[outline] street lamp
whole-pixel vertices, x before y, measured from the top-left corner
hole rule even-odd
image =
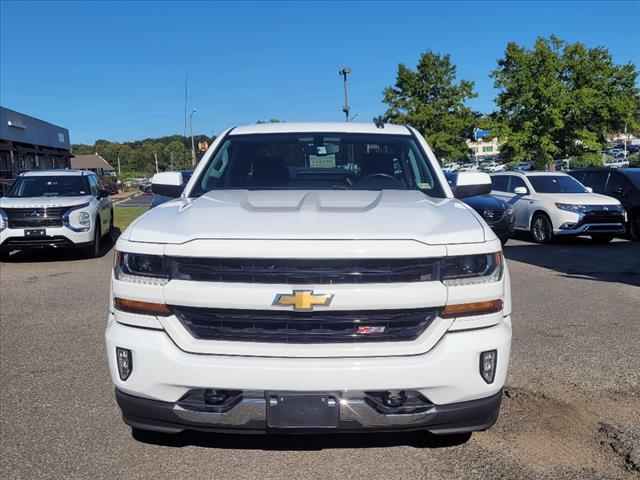
[[[344,80],[344,105],[342,110],[345,114],[345,118],[346,122],[349,122],[349,111],[350,111],[348,103],[348,96],[347,75],[353,70],[349,67],[345,67],[339,71],[339,75],[342,75]]]
[[[191,137],[192,155],[192,166],[195,167],[196,165],[196,157],[194,140],[193,129],[192,120],[193,114],[199,109],[195,108],[193,108],[189,116],[190,132]]]

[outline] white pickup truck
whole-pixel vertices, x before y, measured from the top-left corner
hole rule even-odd
[[[497,237],[477,213],[456,198],[487,193],[491,188],[489,176],[482,172],[458,173],[456,185],[449,187],[429,146],[415,129],[396,125],[344,123],[282,123],[235,127],[218,136],[185,186],[180,172],[158,173],[153,179],[153,192],[176,198],[145,213],[126,229],[117,242],[106,335],[109,368],[124,421],[134,429],[171,433],[189,429],[217,432],[269,432],[426,430],[440,435],[485,430],[496,422],[509,361],[511,337],[511,301],[509,275]]]

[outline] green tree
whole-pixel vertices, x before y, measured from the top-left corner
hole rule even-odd
[[[503,58],[498,61],[498,67],[491,74],[499,91],[496,101],[498,107],[494,132],[506,140],[502,153],[511,160],[533,160],[539,169],[549,163],[554,157],[570,155],[580,156],[588,152],[597,152],[606,141],[607,134],[622,131],[626,123],[631,130],[637,128],[640,96],[636,81],[638,73],[632,63],[621,65],[615,65],[610,54],[604,47],[588,48],[581,43],[569,44],[555,36],[537,39],[533,48],[529,50],[514,43],[508,44]]]
[[[477,95],[473,90],[473,82],[461,80],[456,84],[456,67],[451,62],[449,55],[442,56],[430,51],[422,54],[415,71],[403,64],[399,64],[395,84],[383,90],[384,101],[389,107],[382,117],[386,121],[411,125],[424,135],[439,160],[460,160],[468,157],[470,151],[464,140],[472,136],[475,120],[475,113],[465,105],[465,101]]]

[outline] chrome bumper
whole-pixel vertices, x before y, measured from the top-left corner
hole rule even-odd
[[[267,402],[263,392],[248,392],[229,407],[219,409],[203,407],[185,407],[179,404],[146,399],[129,395],[115,389],[116,401],[121,409],[125,423],[134,428],[167,433],[177,433],[184,430],[193,430],[246,433],[301,433],[316,429],[301,428],[287,429],[267,428]],[[339,410],[339,424],[334,428],[324,428],[319,431],[328,433],[332,431],[396,431],[427,430],[433,433],[444,434],[485,430],[494,424],[498,416],[502,394],[502,390],[492,396],[476,400],[444,405],[429,405],[417,413],[407,413],[389,414],[381,413],[372,406],[364,392],[339,393],[340,400],[337,404]]]

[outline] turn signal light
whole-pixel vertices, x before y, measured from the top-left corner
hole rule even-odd
[[[114,298],[115,308],[121,311],[140,314],[163,315],[169,315],[171,311],[170,307],[165,304],[161,304],[141,301],[124,299],[120,298]]]
[[[441,317],[444,318],[459,317],[473,315],[479,315],[493,313],[501,311],[503,307],[503,303],[502,300],[490,300],[488,301],[484,301],[452,305],[446,305],[441,312]]]

